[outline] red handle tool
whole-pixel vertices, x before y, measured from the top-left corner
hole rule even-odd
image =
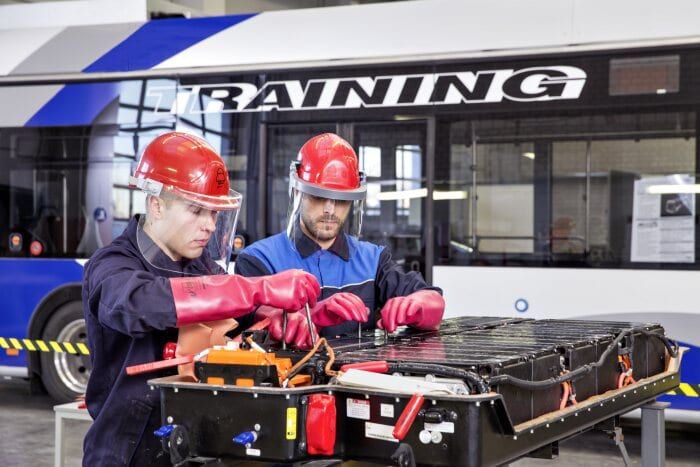
[[[194,355],[188,355],[186,356],[178,357],[165,360],[156,361],[127,367],[125,372],[129,375],[133,375],[150,372],[166,368],[169,368],[184,364],[190,363],[194,361]]]
[[[424,397],[419,394],[414,394],[411,398],[399,417],[392,433],[395,438],[400,441],[404,438],[414,421],[424,401]]]

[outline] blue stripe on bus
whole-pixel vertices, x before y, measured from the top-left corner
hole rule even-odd
[[[0,258],[0,270],[5,271],[0,276],[0,289],[5,293],[0,293],[0,311],[2,315],[2,323],[1,328],[3,337],[26,337],[27,329],[30,318],[38,304],[53,290],[65,284],[82,282],[83,267],[73,259],[7,258]],[[3,350],[0,354],[0,366],[26,367],[26,352],[21,352],[18,357],[7,356]]]
[[[693,384],[700,384],[700,347],[679,341],[679,346],[688,347],[689,351],[685,352],[682,359],[681,368],[681,381]],[[672,338],[674,336],[668,336]]]
[[[170,19],[149,21],[123,41],[103,56],[84,69],[83,72],[106,72],[144,70],[149,69],[187,48],[227,28],[240,23],[256,15],[254,14],[188,19]]]
[[[66,85],[24,125],[28,127],[44,126],[90,125],[94,122],[96,117],[104,110],[106,106],[119,97],[120,91],[119,83],[108,83],[82,83]]]
[[[191,46],[227,28],[240,23],[256,15],[247,14],[207,18],[155,20],[146,23],[123,41],[83,70],[83,72],[110,72],[147,70]],[[48,126],[90,125],[101,112],[115,99],[119,96],[119,83],[78,83],[65,86],[24,124],[28,127]]]

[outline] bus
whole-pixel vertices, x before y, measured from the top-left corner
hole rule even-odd
[[[598,1],[546,0],[531,2],[433,0],[384,3],[190,19],[179,18],[96,27],[0,31],[0,164],[0,254],[2,306],[0,372],[40,383],[59,401],[83,392],[90,370],[89,357],[76,349],[86,339],[80,297],[81,268],[93,252],[120,233],[133,213],[144,210],[144,195],[127,187],[139,151],[158,134],[174,130],[192,132],[209,140],[225,159],[233,188],[245,195],[237,232],[248,243],[283,230],[286,216],[289,165],[307,138],[325,132],[336,132],[355,146],[369,185],[361,237],[390,247],[394,258],[408,270],[419,270],[429,282],[444,289],[448,317],[463,315],[607,319],[662,323],[669,335],[691,349],[684,358],[681,389],[663,397],[676,409],[695,415],[700,408],[700,315],[693,287],[700,281],[700,232],[696,207],[700,150],[696,142],[700,101],[700,4],[690,0],[670,1],[666,10],[649,0]],[[48,345],[73,344],[74,352]]]

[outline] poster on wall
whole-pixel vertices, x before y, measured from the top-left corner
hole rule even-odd
[[[631,249],[631,262],[661,262],[692,263],[695,259],[695,177],[686,173],[666,176],[644,177],[635,181]]]

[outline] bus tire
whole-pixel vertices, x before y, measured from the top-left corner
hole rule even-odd
[[[90,355],[72,354],[65,352],[53,352],[41,352],[40,356],[41,364],[41,379],[48,393],[58,402],[67,402],[75,400],[77,396],[84,394],[91,369]],[[74,345],[79,342],[86,344],[87,337],[81,301],[71,301],[57,308],[47,322],[42,333],[42,340],[48,344],[49,341],[70,342]]]

